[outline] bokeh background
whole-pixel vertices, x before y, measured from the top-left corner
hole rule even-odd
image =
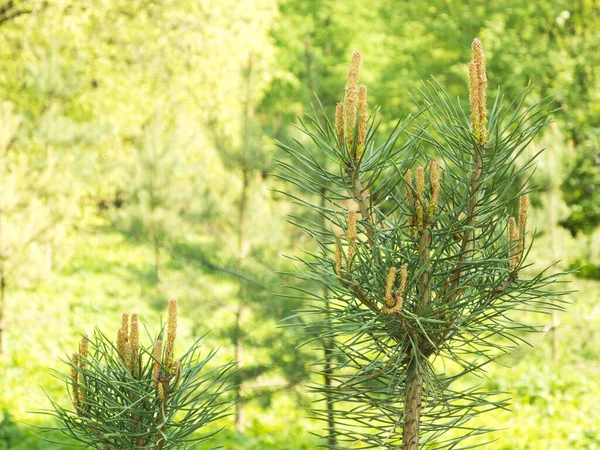
[[[546,147],[534,174],[533,219],[539,241],[528,258],[538,269],[559,261],[551,270],[581,269],[571,277],[565,313],[528,318],[543,329],[518,353],[489,368],[488,378],[473,380],[513,394],[513,409],[480,417],[475,424],[502,428],[491,435],[491,449],[600,449],[600,113],[600,6],[597,0],[395,1],[317,0],[0,0],[0,312],[3,328],[0,361],[0,449],[27,450],[61,448],[37,439],[28,423],[48,425],[48,418],[31,413],[49,406],[45,393],[66,404],[65,386],[51,375],[51,369],[64,370],[60,359],[75,349],[80,333],[91,332],[95,325],[116,336],[121,311],[138,312],[150,329],[157,329],[169,298],[178,298],[182,317],[180,346],[209,331],[205,347],[219,347],[219,360],[241,359],[243,402],[212,444],[235,450],[312,449],[322,442],[310,433],[324,426],[310,418],[306,410],[315,399],[307,391],[310,361],[322,351],[318,343],[298,349],[303,337],[277,324],[302,306],[302,300],[284,296],[290,279],[279,274],[293,269],[285,257],[313,245],[285,219],[299,210],[278,192],[283,186],[274,175],[275,159],[282,156],[273,142],[298,137],[292,125],[313,108],[315,92],[329,113],[342,96],[349,57],[357,47],[363,54],[361,79],[369,88],[369,105],[380,105],[381,131],[389,130],[400,115],[415,112],[411,95],[418,97],[421,80],[437,79],[452,96],[467,99],[467,66],[472,38],[479,37],[485,48],[491,99],[500,87],[507,103],[530,85],[529,103],[548,97],[555,99],[554,124],[527,149],[530,154]]]

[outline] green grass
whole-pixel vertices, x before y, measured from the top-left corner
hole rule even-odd
[[[158,285],[154,283],[151,247],[126,240],[122,235],[102,227],[74,236],[67,261],[51,278],[26,286],[10,285],[7,300],[7,353],[0,360],[3,387],[0,391],[0,449],[29,450],[58,448],[53,444],[47,444],[33,435],[34,428],[25,423],[44,424],[44,417],[31,413],[50,406],[43,391],[63,402],[68,402],[63,384],[50,375],[50,369],[62,370],[60,359],[76,348],[79,333],[90,332],[96,324],[108,333],[117,333],[121,311],[137,311],[151,330],[159,326],[168,298],[178,298],[182,312],[180,344],[219,326],[228,317],[212,315],[215,304],[230,293],[233,287],[226,282],[166,258],[164,280]],[[490,365],[487,379],[479,380],[491,388],[513,393],[512,411],[499,411],[479,417],[472,423],[503,428],[488,437],[497,440],[488,447],[494,449],[600,449],[600,427],[598,402],[600,391],[600,282],[575,280],[568,288],[578,290],[569,296],[565,312],[560,313],[559,339],[560,351],[558,365],[552,361],[550,335],[542,333],[529,337],[533,347],[522,347],[518,353],[502,361],[507,365]],[[318,441],[309,434],[321,425],[307,420],[305,411],[297,406],[296,399],[283,393],[275,398],[269,410],[250,403],[248,410],[249,426],[243,435],[233,433],[231,419],[221,422],[225,429],[210,445],[198,447],[203,450],[219,445],[232,450],[299,450],[316,448]],[[224,360],[231,357],[226,343],[214,333],[207,336],[206,346],[224,347],[218,356]],[[545,243],[542,237],[539,253],[531,257],[547,260]],[[569,252],[574,253],[579,242],[565,240]],[[540,325],[550,322],[550,317],[534,317]]]

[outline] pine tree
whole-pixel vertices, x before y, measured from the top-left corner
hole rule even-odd
[[[83,336],[78,349],[66,362],[69,368],[68,373],[56,375],[65,381],[71,399],[72,409],[51,400],[53,409],[41,413],[53,416],[60,424],[56,427],[42,428],[43,432],[57,430],[90,448],[111,450],[124,449],[145,449],[162,450],[188,448],[208,439],[216,433],[195,434],[210,423],[227,415],[234,402],[226,392],[231,389],[230,377],[235,364],[229,363],[216,367],[209,367],[215,352],[211,351],[202,356],[201,339],[195,342],[179,357],[174,349],[177,333],[177,302],[170,299],[166,327],[147,345],[142,344],[137,314],[123,313],[115,343],[97,328],[92,337]]]
[[[523,333],[537,327],[519,322],[512,312],[522,310],[542,312],[557,306],[548,300],[548,287],[559,275],[537,274],[530,278],[524,275],[525,260],[534,236],[527,230],[530,186],[523,182],[535,159],[517,168],[513,163],[548,120],[546,105],[524,106],[526,91],[505,109],[500,94],[488,113],[486,97],[487,77],[481,43],[475,39],[469,70],[471,118],[434,82],[423,85],[418,115],[401,120],[389,136],[377,143],[377,110],[368,112],[367,88],[358,82],[361,54],[353,53],[343,102],[337,104],[335,121],[318,112],[299,126],[310,143],[299,139],[294,146],[280,145],[293,162],[281,162],[281,177],[309,195],[290,195],[295,201],[325,217],[326,224],[294,218],[295,222],[314,239],[319,249],[296,261],[303,267],[297,277],[326,286],[327,297],[317,292],[309,293],[314,300],[305,313],[314,317],[307,330],[316,327],[334,342],[334,384],[316,386],[315,391],[338,405],[335,411],[338,449],[353,443],[362,448],[467,448],[467,437],[486,433],[488,429],[470,428],[466,422],[476,414],[506,406],[506,400],[476,386],[463,390],[454,388],[456,381],[469,374],[481,374],[486,364],[514,350]],[[336,169],[330,170],[313,156],[312,145],[325,154]],[[326,361],[316,361],[316,370],[322,372]],[[518,215],[510,216],[518,203]],[[443,436],[447,430],[454,430],[450,437]]]
[[[153,250],[153,282],[160,282],[161,278],[163,255],[179,232],[186,208],[192,195],[191,186],[184,181],[185,144],[181,138],[181,132],[162,113],[156,113],[148,119],[143,129],[142,136],[135,143],[132,162],[128,169],[128,182],[124,194],[124,207],[113,211],[113,221],[131,237],[150,243]]]

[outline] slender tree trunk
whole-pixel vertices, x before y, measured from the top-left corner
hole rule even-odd
[[[247,210],[248,194],[250,179],[249,161],[247,156],[251,141],[251,121],[254,113],[252,101],[252,79],[253,55],[249,55],[246,77],[246,93],[245,110],[243,115],[242,156],[241,160],[242,170],[242,187],[240,195],[238,222],[238,267],[242,270],[245,252],[245,240],[246,236],[245,229]],[[236,313],[236,325],[234,337],[235,352],[236,359],[238,366],[238,370],[242,371],[244,358],[243,349],[243,320],[244,304],[246,293],[244,285],[240,283],[239,292],[238,307]],[[235,426],[236,432],[243,432],[245,427],[244,390],[243,376],[240,372],[240,381],[237,387],[237,399],[235,417]]]
[[[328,436],[327,440],[329,449],[333,449],[337,447],[337,441],[335,431],[335,419],[334,415],[335,403],[331,397],[327,395],[326,402]],[[332,362],[332,355],[333,347],[331,342],[329,339],[325,339],[323,344],[325,356],[325,364],[323,378],[324,376],[324,382],[327,392],[331,392],[333,371]]]
[[[235,358],[240,371],[243,369],[244,352],[243,322],[244,300],[246,295],[244,286],[240,285],[238,292],[238,306],[236,311],[235,342]],[[240,200],[238,231],[238,266],[241,270],[243,263],[245,229],[245,220],[247,200],[247,193],[249,181],[248,175],[248,171],[243,169],[243,179],[242,190]],[[244,431],[245,427],[244,383],[242,374],[240,373],[240,380],[237,386],[236,398],[235,423],[235,428],[236,432],[241,433]]]
[[[419,441],[422,400],[423,386],[423,378],[419,370],[417,363],[413,359],[413,363],[409,366],[408,370],[405,395],[405,410],[402,445],[402,450],[418,450],[419,446]]]
[[[418,450],[419,446],[420,426],[422,405],[423,383],[423,375],[417,359],[419,355],[415,355],[407,370],[407,377],[405,391],[404,418],[402,446],[402,450]],[[426,229],[421,232],[419,239],[419,250],[422,266],[424,270],[420,278],[419,283],[420,304],[421,308],[426,308],[430,301],[430,293],[431,289],[429,280],[431,235],[430,230]]]

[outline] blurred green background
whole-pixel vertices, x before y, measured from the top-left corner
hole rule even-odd
[[[369,88],[369,105],[381,105],[382,130],[388,130],[403,113],[410,113],[421,81],[434,76],[453,97],[467,98],[467,66],[472,38],[479,37],[486,53],[491,98],[500,86],[509,101],[531,83],[530,102],[549,97],[555,98],[554,124],[528,151],[547,148],[536,167],[533,221],[539,239],[529,259],[538,269],[560,260],[554,271],[582,267],[572,280],[566,311],[553,316],[528,318],[544,330],[517,354],[490,368],[487,379],[472,380],[514,394],[513,409],[479,417],[476,424],[500,427],[488,449],[600,449],[600,83],[600,6],[597,0],[493,1],[287,0],[0,0],[0,313],[3,328],[0,361],[0,449],[26,450],[60,448],[34,437],[31,424],[49,424],[33,412],[50,406],[43,391],[65,404],[68,400],[63,384],[50,375],[50,369],[62,370],[60,359],[75,349],[80,333],[91,332],[95,324],[116,335],[122,311],[139,312],[142,321],[156,331],[169,298],[178,298],[182,316],[179,346],[208,331],[206,347],[219,347],[219,360],[241,359],[243,402],[212,444],[231,449],[311,449],[323,443],[311,434],[325,425],[310,419],[307,410],[315,399],[307,393],[310,360],[322,351],[318,344],[298,349],[303,337],[276,324],[302,306],[302,300],[284,296],[290,279],[278,274],[293,269],[285,257],[313,244],[286,222],[286,215],[299,212],[279,191],[281,184],[272,174],[279,153],[273,141],[298,137],[291,125],[312,109],[316,92],[329,114],[343,95],[345,75],[352,50],[363,52],[361,79]]]

